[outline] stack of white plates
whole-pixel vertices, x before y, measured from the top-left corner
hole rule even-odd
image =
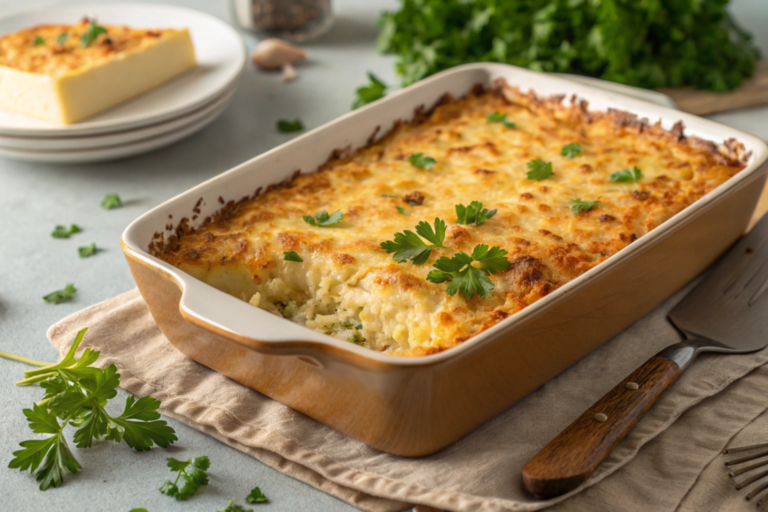
[[[75,23],[84,16],[96,18],[100,24],[124,24],[132,27],[159,28],[189,28],[198,62],[197,67],[142,95],[80,122],[67,125],[39,120],[0,110],[0,156],[23,160],[68,163],[103,161],[140,154],[171,144],[200,130],[215,119],[226,108],[237,87],[237,79],[246,61],[246,52],[241,38],[229,25],[207,14],[172,6],[139,4],[115,4],[111,5],[89,4],[16,15],[0,19],[0,35],[40,24]]]

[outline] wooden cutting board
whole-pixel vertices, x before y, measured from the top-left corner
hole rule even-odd
[[[768,105],[768,60],[764,60],[757,63],[755,74],[740,87],[728,93],[719,93],[708,91],[695,90],[691,88],[664,88],[659,91],[670,96],[681,110],[698,115],[705,115],[724,111],[744,108],[761,105]]]

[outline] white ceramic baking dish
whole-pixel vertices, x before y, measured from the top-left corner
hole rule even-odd
[[[138,218],[123,232],[122,245],[132,272],[156,322],[170,342],[189,357],[379,449],[406,456],[426,455],[446,446],[505,409],[634,322],[698,274],[743,233],[766,179],[768,150],[765,143],[752,135],[685,113],[576,82],[507,65],[483,63],[460,66],[431,77],[307,133],[179,195]],[[456,347],[434,355],[415,358],[394,357],[330,337],[253,307],[198,280],[146,252],[155,232],[173,233],[169,225],[187,217],[193,227],[222,207],[221,200],[237,199],[290,177],[295,171],[313,172],[337,149],[362,147],[373,133],[385,134],[397,120],[409,120],[418,106],[432,107],[445,92],[460,98],[478,84],[489,86],[497,78],[540,95],[573,94],[590,102],[590,110],[622,109],[661,122],[666,129],[682,119],[687,133],[717,142],[736,137],[753,154],[742,172],[619,253],[539,301]]]

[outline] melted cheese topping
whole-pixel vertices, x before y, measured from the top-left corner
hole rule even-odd
[[[494,92],[472,94],[461,100],[446,100],[429,115],[394,129],[388,136],[348,157],[330,161],[319,172],[297,176],[286,184],[227,207],[194,231],[183,221],[170,241],[157,234],[150,252],[219,289],[320,332],[392,354],[425,355],[454,346],[538,300],[613,255],[740,171],[745,157],[742,145],[732,140],[721,146],[682,135],[682,124],[668,132],[622,112],[589,113],[585,104],[562,105],[561,98],[542,100],[500,84]],[[492,298],[449,296],[445,284],[430,283],[425,278],[442,251],[434,250],[427,264],[398,263],[378,245],[423,220],[431,222],[437,217],[448,222],[446,245],[454,251],[470,252],[479,243],[505,248],[512,265],[507,271],[489,276],[495,286]],[[477,200],[499,213],[480,226],[456,225],[455,205]],[[323,210],[344,212],[342,223],[326,228],[309,226],[301,217]],[[552,163],[554,176],[540,182],[527,179],[527,163],[535,158]],[[608,178],[612,172],[637,166],[644,175],[638,183],[613,183]],[[437,160],[429,171],[410,164],[407,157],[420,152]],[[569,202],[576,199],[601,202],[591,210],[575,215]],[[581,145],[583,153],[572,159],[561,156],[561,147],[574,141]],[[516,128],[486,121],[492,112],[504,113]],[[296,251],[304,263],[284,261],[285,251]]]
[[[138,51],[156,44],[164,38],[183,31],[168,29],[134,29],[124,26],[101,26],[108,31],[98,35],[94,41],[86,47],[81,46],[80,36],[89,28],[90,21],[83,19],[80,23],[73,25],[43,25],[8,34],[0,38],[0,66],[25,72],[60,77],[84,68],[94,66],[119,58],[131,52]],[[57,41],[62,34],[66,34],[61,45]],[[43,44],[35,45],[36,38],[42,38]]]

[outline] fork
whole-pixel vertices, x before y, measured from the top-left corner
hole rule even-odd
[[[725,462],[725,466],[730,469],[729,474],[738,491],[768,476],[768,468],[737,481],[738,477],[759,468],[764,468],[768,466],[768,443],[761,443],[752,445],[724,449],[723,454],[732,454],[757,450],[756,452],[729,460]],[[745,499],[750,502],[768,489],[768,481],[767,479],[746,495]],[[759,507],[768,502],[768,493],[765,493],[755,505]],[[755,460],[764,458],[765,459],[754,462]]]

